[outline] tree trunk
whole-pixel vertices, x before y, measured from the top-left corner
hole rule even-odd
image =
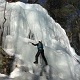
[[[5,2],[4,14],[4,20],[1,31],[1,47],[2,45],[3,36],[4,30],[4,25],[6,21],[5,13],[6,9],[6,6],[7,2]]]
[[[79,51],[80,49],[80,33],[78,34],[79,38]]]

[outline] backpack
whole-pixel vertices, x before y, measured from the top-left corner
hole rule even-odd
[[[43,49],[43,45],[40,41],[37,45],[37,47],[40,51],[41,50]]]

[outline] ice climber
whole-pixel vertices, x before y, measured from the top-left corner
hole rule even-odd
[[[47,61],[44,55],[44,51],[42,41],[40,41],[36,44],[32,43],[32,45],[37,46],[38,51],[35,57],[35,62],[33,63],[38,64],[38,58],[41,53],[41,55],[42,57],[45,62],[46,65],[48,65]]]

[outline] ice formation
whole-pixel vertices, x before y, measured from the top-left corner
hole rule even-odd
[[[76,54],[74,50],[70,45],[68,38],[63,28],[61,28],[61,26],[50,17],[48,13],[44,8],[37,4],[26,4],[21,2],[17,2],[15,3],[7,3],[6,12],[6,16],[7,20],[5,24],[3,40],[3,49],[10,55],[15,55],[16,57],[16,61],[15,59],[14,65],[16,65],[17,63],[18,68],[14,68],[14,71],[11,73],[10,78],[14,78],[14,80],[50,80],[79,80],[80,78],[80,74],[79,70],[80,70],[79,58]],[[33,64],[36,52],[37,52],[37,48],[30,44],[29,42],[32,42],[37,43],[41,39],[44,45],[45,56],[48,62],[48,66],[45,66],[44,68],[43,60],[41,63],[41,59],[38,65],[35,65]],[[2,24],[3,20],[3,10],[0,14],[1,15],[0,18],[2,18],[0,24]],[[4,7],[4,3],[0,5]],[[42,76],[40,76],[40,74],[42,71]],[[25,70],[23,70],[23,66],[24,68]],[[24,71],[26,70],[27,68],[27,71]]]

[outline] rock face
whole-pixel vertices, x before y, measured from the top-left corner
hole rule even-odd
[[[9,55],[0,47],[0,73],[9,75],[11,73],[12,69],[13,62],[15,58],[14,57]]]
[[[2,62],[3,57],[1,53],[1,47],[0,49],[0,73],[4,72],[3,71],[2,66],[3,65]]]

